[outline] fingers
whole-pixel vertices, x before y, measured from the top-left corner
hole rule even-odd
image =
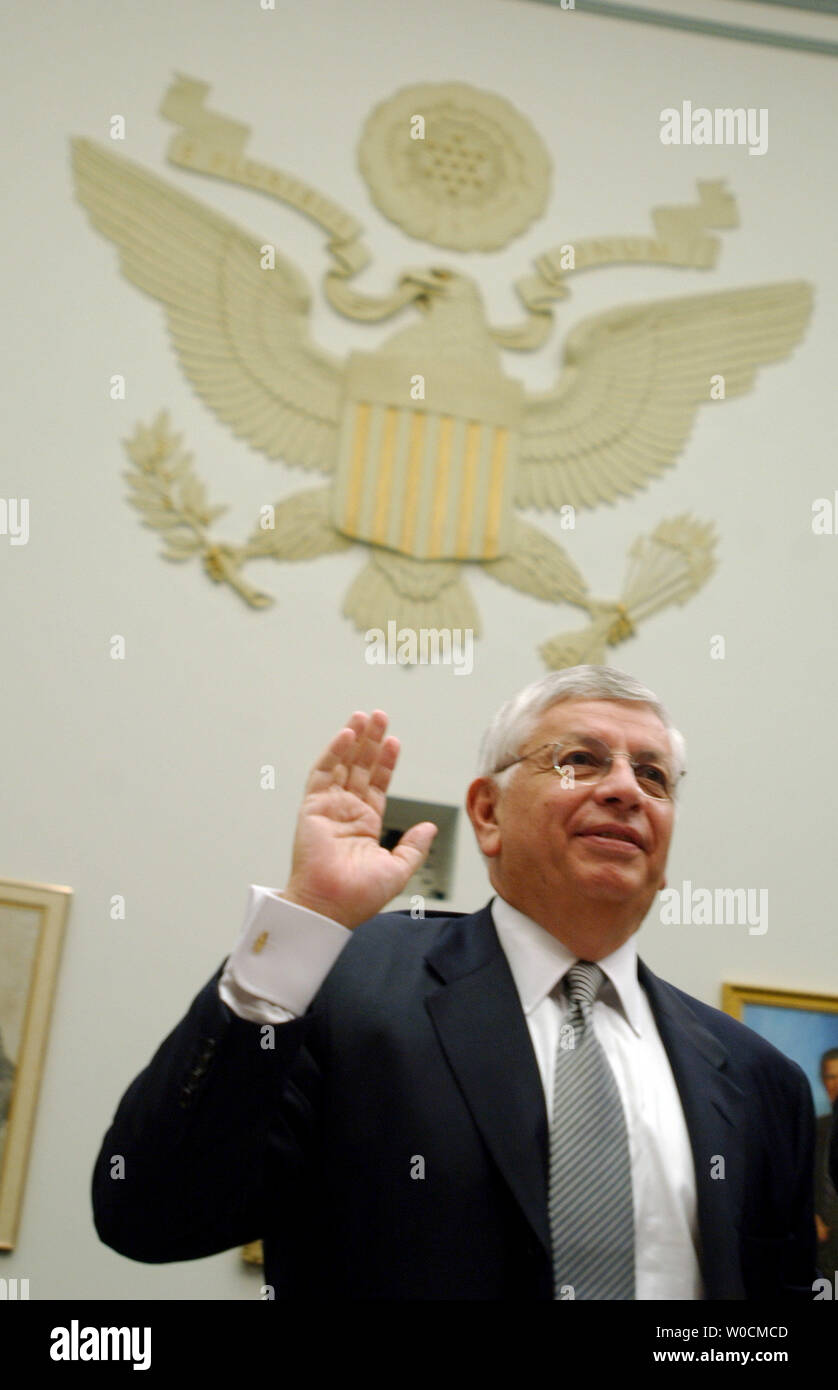
[[[356,741],[346,783],[346,789],[359,795],[364,796],[370,784],[371,777],[378,767],[381,757],[388,722],[386,713],[375,709],[367,719],[366,727],[359,732]],[[394,761],[391,756],[389,772],[391,772]]]
[[[353,723],[363,716],[353,715],[348,725],[337,733],[315,763],[309,776],[308,790],[320,789],[332,783],[344,784],[348,773],[346,760],[356,739],[356,730]]]
[[[385,737],[388,720],[385,711],[375,710],[369,715],[362,711],[353,712],[346,726],[337,733],[315,764],[309,779],[309,791],[322,790],[331,785],[338,785],[365,799],[370,788],[381,794],[385,793],[398,758],[399,740],[392,736]]]

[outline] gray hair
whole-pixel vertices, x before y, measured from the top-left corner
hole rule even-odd
[[[509,700],[498,710],[481,741],[478,764],[478,776],[492,777],[501,786],[505,785],[514,769],[503,767],[517,756],[521,747],[546,709],[565,700],[576,698],[634,701],[647,705],[660,719],[668,733],[676,777],[684,769],[686,760],[686,743],[655,694],[630,675],[618,669],[604,666],[582,665],[550,673],[530,684]]]

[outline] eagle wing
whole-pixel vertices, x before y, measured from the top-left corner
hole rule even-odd
[[[73,162],[78,196],[96,228],[117,243],[125,276],[165,306],[170,332],[185,372],[198,393],[234,433],[273,459],[330,472],[335,466],[342,363],[313,344],[308,331],[310,296],[305,278],[287,259],[275,254],[275,270],[261,269],[261,244],[230,221],[130,161],[88,140],[73,140]]]
[[[726,398],[749,390],[759,365],[781,359],[801,340],[811,308],[812,288],[804,282],[791,282],[619,308],[584,320],[568,337],[561,377],[553,391],[528,395],[521,437],[515,501],[523,507],[591,506],[632,494],[673,463],[689,435],[697,405],[710,399],[711,376],[723,375]]]

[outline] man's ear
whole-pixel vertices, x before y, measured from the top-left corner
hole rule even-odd
[[[497,815],[498,806],[501,796],[501,790],[493,779],[486,777],[481,777],[474,780],[468,787],[465,804],[481,852],[488,857],[495,857],[501,852],[501,830]]]

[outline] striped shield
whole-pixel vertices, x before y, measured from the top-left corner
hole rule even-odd
[[[384,352],[375,354],[353,353],[348,358],[333,510],[334,526],[349,537],[395,550],[418,559],[490,560],[504,554],[510,539],[518,427],[524,388],[498,371],[438,358],[433,366]]]

